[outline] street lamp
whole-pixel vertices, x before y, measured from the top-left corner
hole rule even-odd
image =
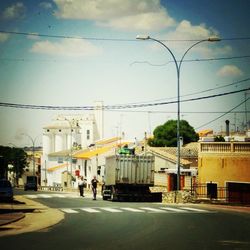
[[[175,56],[168,46],[159,40],[152,38],[149,36],[143,36],[139,35],[135,38],[141,40],[151,40],[156,42],[160,44],[164,47],[166,48],[173,58],[176,67],[177,79],[177,190],[180,190],[180,71],[183,60],[187,53],[195,46],[203,42],[216,42],[221,40],[220,38],[216,37],[209,37],[209,38],[198,41],[188,48],[183,55],[180,61],[177,61]]]
[[[35,143],[37,139],[39,136],[35,137],[34,139],[29,135],[25,133],[23,133],[21,134],[27,137],[31,140],[32,144],[32,148],[33,160],[33,175],[35,175]]]

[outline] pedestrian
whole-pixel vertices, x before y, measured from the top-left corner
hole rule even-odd
[[[83,177],[84,176],[80,176],[78,180],[78,186],[81,198],[82,197],[84,197],[84,189],[85,181]]]
[[[95,175],[91,181],[93,196],[93,200],[96,200],[97,189],[97,185],[98,181],[96,178],[96,177]]]

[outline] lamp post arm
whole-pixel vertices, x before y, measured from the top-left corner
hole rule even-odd
[[[162,42],[159,40],[149,37],[149,39],[154,41],[160,44],[166,48],[169,52],[173,58],[173,60],[174,60],[177,72],[177,77],[179,77],[179,68],[176,58],[173,53],[168,46],[167,46]]]
[[[201,40],[195,43],[188,48],[183,55],[179,63],[179,72],[181,67],[181,66],[184,59],[184,58],[189,51],[194,47],[199,44],[203,42],[210,41],[207,39],[203,39],[205,40]]]

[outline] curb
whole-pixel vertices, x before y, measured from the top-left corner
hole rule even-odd
[[[61,222],[64,218],[64,213],[56,209],[50,208],[42,204],[32,200],[26,198],[20,195],[14,197],[22,203],[11,208],[7,206],[0,208],[0,212],[5,210],[6,213],[0,213],[0,229],[0,237],[10,235],[14,235],[29,232],[37,231],[45,229],[50,227],[56,224]],[[10,213],[11,210],[14,213]]]
[[[18,212],[20,213],[10,213],[0,214],[0,226],[2,226],[15,222],[24,218],[25,216],[26,215],[22,212]],[[1,231],[1,227],[0,229]]]

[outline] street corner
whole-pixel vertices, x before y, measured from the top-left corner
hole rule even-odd
[[[64,218],[64,213],[57,209],[47,207],[39,203],[26,198],[22,196],[15,197],[20,202],[19,207],[15,206],[12,211],[20,211],[19,213],[15,212],[9,214],[9,215],[5,214],[5,218],[2,218],[2,225],[0,229],[0,237],[3,236],[19,234],[36,231],[44,230],[51,227],[56,224],[60,223]],[[1,222],[1,216],[0,219]]]
[[[192,203],[188,205],[190,205],[196,207],[204,208],[209,209],[215,211],[231,212],[236,213],[241,213],[250,214],[250,206],[248,205],[242,206],[244,205],[234,205],[228,204],[204,203]]]

